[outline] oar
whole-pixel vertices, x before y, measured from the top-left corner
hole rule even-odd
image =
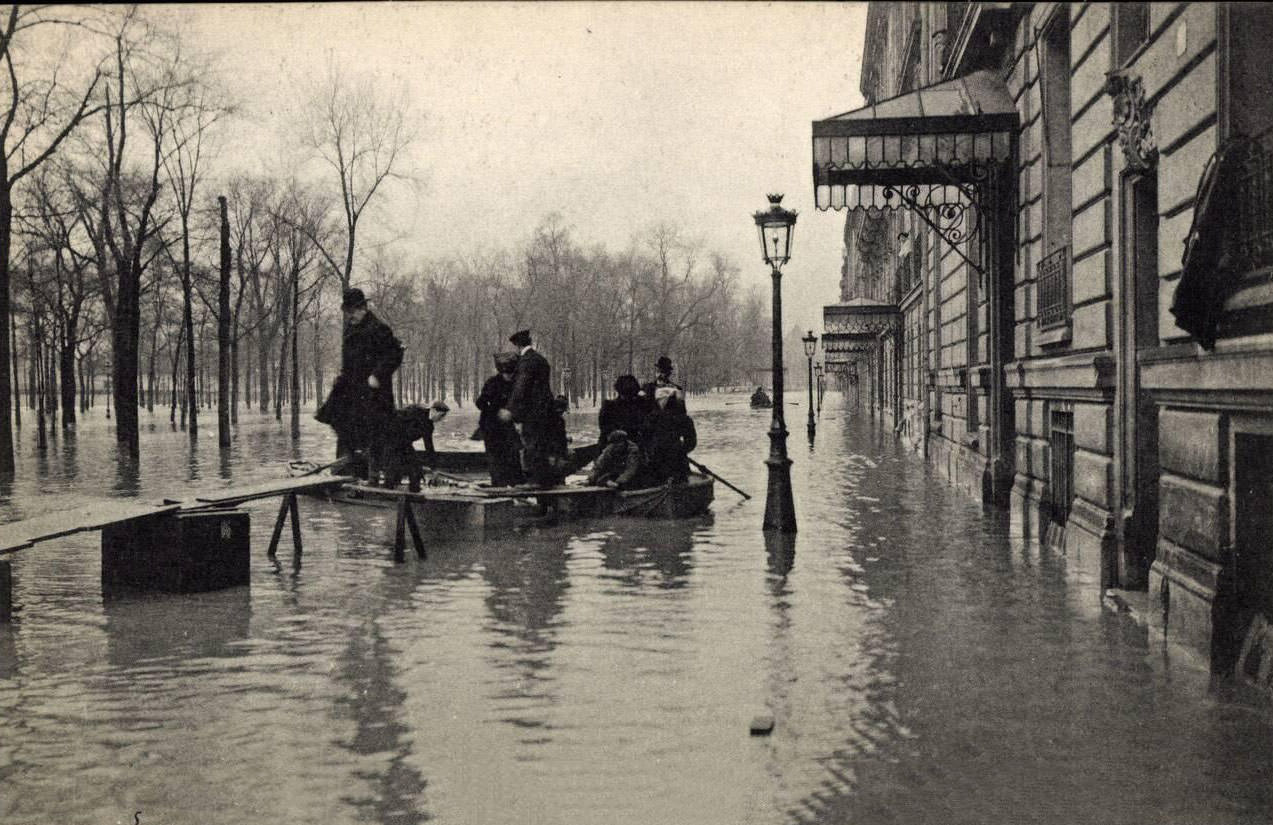
[[[687,458],[690,464],[705,474],[719,481],[727,487],[739,494],[745,499],[750,499],[751,496],[729,482],[702,464],[691,458]]]

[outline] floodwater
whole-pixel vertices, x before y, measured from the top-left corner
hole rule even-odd
[[[1010,542],[1003,517],[960,496],[886,435],[829,395],[813,450],[805,437],[803,397],[788,396],[795,495],[801,531],[794,543],[766,540],[761,532],[768,412],[748,410],[742,395],[691,398],[701,438],[696,457],[756,496],[747,503],[719,485],[711,515],[680,523],[613,519],[529,530],[495,542],[432,546],[428,561],[391,562],[392,512],[301,500],[306,547],[301,568],[269,563],[264,552],[277,502],[254,504],[252,586],[197,596],[101,597],[98,538],[85,533],[23,551],[14,563],[17,622],[0,629],[0,823],[53,824],[176,823],[696,823],[1249,823],[1273,820],[1273,719],[1266,705],[1196,669],[1123,616],[1101,610],[1096,586],[1055,555]],[[310,421],[298,446],[275,421],[249,414],[229,455],[219,456],[212,417],[195,450],[162,419],[144,438],[140,474],[117,465],[108,421],[93,420],[38,453],[30,422],[21,434],[20,479],[0,502],[5,520],[52,511],[85,494],[180,498],[196,490],[283,475],[287,459],[328,457],[334,442]],[[444,422],[443,445],[461,445],[474,420],[462,410]],[[749,736],[749,720],[763,711],[776,717],[772,736]],[[590,431],[592,415],[577,413],[571,430]]]

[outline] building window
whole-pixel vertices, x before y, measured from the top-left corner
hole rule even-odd
[[[919,87],[921,25],[919,20],[915,20],[907,44],[898,86],[898,93],[902,94],[910,92]]]
[[[1121,2],[1113,5],[1113,19],[1114,41],[1116,50],[1115,59],[1116,66],[1124,66],[1147,40],[1149,31],[1149,4],[1144,2]]]
[[[1273,41],[1273,9],[1264,4],[1228,3],[1226,10],[1228,17],[1228,113],[1230,134],[1252,139],[1233,181],[1234,200],[1229,211],[1237,262],[1248,271],[1273,265],[1273,95],[1269,94],[1267,58],[1268,44]]]
[[[1069,299],[1070,293],[1068,273],[1068,248],[1061,248],[1046,256],[1037,266],[1038,314],[1037,324],[1040,328],[1045,329],[1065,324],[1069,319]]]
[[[1051,411],[1050,444],[1050,481],[1051,521],[1058,526],[1064,526],[1068,518],[1073,496],[1073,466],[1074,460],[1073,413],[1069,411]]]
[[[1228,127],[1226,136],[1241,135],[1252,137],[1265,134],[1273,127],[1273,96],[1269,92],[1269,70],[1267,56],[1269,44],[1273,39],[1273,7],[1262,3],[1222,3],[1222,12],[1227,18],[1227,48],[1224,55],[1227,78],[1227,104],[1224,108]]]
[[[1038,35],[1037,48],[1042,96],[1044,183],[1044,249],[1045,255],[1070,244],[1072,211],[1071,196],[1072,161],[1071,152],[1070,36],[1068,12],[1061,8]]]

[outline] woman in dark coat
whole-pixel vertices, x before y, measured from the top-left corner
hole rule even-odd
[[[501,353],[494,356],[497,373],[486,381],[475,403],[480,412],[478,427],[485,445],[492,486],[501,487],[517,486],[526,482],[520,463],[521,441],[514,424],[499,420],[498,411],[507,405],[513,386],[513,379],[516,371],[517,357],[516,353]]]

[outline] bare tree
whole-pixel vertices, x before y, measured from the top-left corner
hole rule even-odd
[[[10,411],[11,383],[7,366],[10,359],[10,263],[12,248],[13,195],[15,186],[55,154],[75,128],[101,109],[92,103],[101,76],[94,65],[81,78],[66,80],[62,67],[74,64],[68,59],[48,62],[51,28],[72,28],[87,36],[97,31],[95,12],[67,7],[21,7],[15,4],[10,7],[0,31],[0,59],[5,67],[0,79],[0,96],[4,101],[0,110],[0,363],[7,367],[0,371],[0,474],[10,475],[14,472],[13,443]],[[44,65],[37,68],[39,55],[44,58]],[[60,55],[66,57],[69,46]]]
[[[192,309],[194,288],[191,265],[191,218],[206,166],[209,130],[231,110],[218,100],[208,81],[209,74],[207,64],[186,57],[180,40],[174,40],[172,65],[182,79],[161,97],[162,105],[144,106],[141,110],[150,133],[160,139],[167,133],[171,147],[161,155],[164,171],[173,198],[180,237],[181,260],[172,262],[180,277],[183,297],[183,319],[187,344],[186,396],[189,407],[189,435],[197,439],[198,419],[195,398],[195,346]],[[164,248],[171,254],[171,249],[166,243]]]
[[[102,79],[102,129],[97,143],[87,147],[87,156],[101,164],[78,191],[77,199],[91,218],[85,221],[96,252],[98,270],[112,332],[112,390],[116,404],[116,442],[133,458],[139,457],[138,394],[140,307],[143,274],[160,250],[155,238],[166,220],[156,210],[163,187],[162,174],[166,153],[171,147],[173,114],[181,105],[192,82],[178,59],[162,50],[165,39],[130,8],[113,35],[113,51],[109,73]],[[132,161],[131,129],[139,118],[143,126],[140,164]]]
[[[306,146],[317,154],[334,175],[339,186],[344,224],[344,251],[342,260],[328,243],[320,243],[320,251],[340,279],[343,288],[348,288],[352,278],[359,223],[366,209],[387,182],[407,178],[401,166],[416,137],[410,103],[405,94],[386,95],[380,81],[370,76],[348,78],[333,61],[329,66],[324,83],[313,95],[307,108],[303,138]]]

